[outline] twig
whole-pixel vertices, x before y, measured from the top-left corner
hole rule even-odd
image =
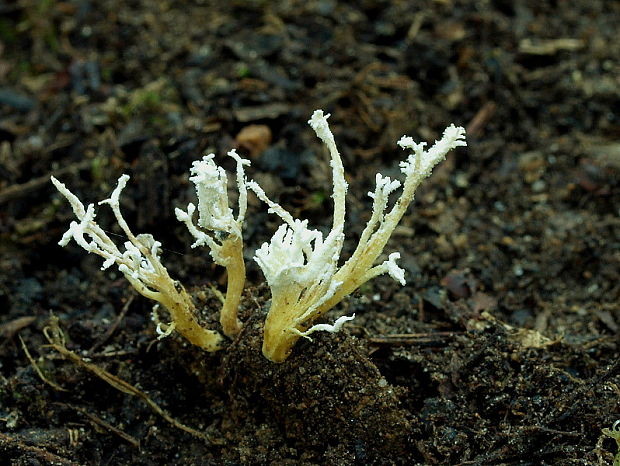
[[[457,335],[463,334],[463,332],[432,332],[428,333],[395,334],[383,335],[369,338],[368,341],[371,343],[381,345],[411,345],[434,344],[442,343],[446,339],[451,338]]]
[[[21,345],[26,356],[30,362],[33,368],[43,382],[47,384],[57,391],[68,391],[68,390],[49,380],[45,376],[41,370],[36,363],[34,359],[31,355],[24,341],[20,335],[18,335]]]
[[[110,326],[103,336],[96,342],[93,345],[88,351],[89,355],[91,354],[108,340],[112,335],[125,317],[127,313],[129,308],[135,297],[136,296],[132,294],[124,305],[120,313],[115,320],[112,326]]]
[[[100,353],[89,354],[88,356],[90,359],[101,358],[117,357],[133,356],[139,353],[139,349],[133,349],[129,350],[124,350],[112,351]]]
[[[92,160],[85,160],[60,169],[52,171],[47,174],[30,180],[24,183],[12,185],[0,191],[0,204],[2,204],[12,200],[26,195],[50,183],[50,176],[60,177],[68,173],[80,171],[88,168],[92,165]]]
[[[79,412],[88,418],[92,422],[108,430],[117,435],[129,443],[136,448],[140,449],[140,441],[134,437],[117,428],[95,415],[89,412],[82,408],[75,406],[73,406],[62,403],[63,406],[71,408]]]
[[[569,431],[563,431],[542,426],[536,425],[527,426],[519,427],[516,429],[520,432],[530,432],[539,431],[545,433],[555,434],[561,436],[565,436],[579,438],[583,436],[583,432]]]
[[[486,124],[490,121],[494,114],[496,109],[496,104],[492,101],[488,101],[479,109],[475,116],[471,119],[466,128],[468,136],[473,137],[480,135]]]

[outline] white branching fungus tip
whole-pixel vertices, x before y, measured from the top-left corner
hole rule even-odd
[[[167,324],[160,321],[158,311],[159,307],[158,303],[152,307],[151,320],[156,326],[157,339],[158,341],[168,337],[173,333],[176,327],[175,323],[173,322]]]
[[[335,321],[333,325],[329,324],[317,324],[313,326],[304,332],[294,331],[300,336],[312,341],[309,335],[317,331],[323,331],[331,333],[336,333],[340,331],[345,323],[354,319],[355,317],[355,313],[351,316],[343,316],[339,318]]]
[[[193,216],[196,211],[196,207],[193,203],[189,203],[186,212],[176,207],[175,212],[177,219],[185,224],[195,240],[191,247],[206,245],[209,249],[214,261],[220,265],[226,266],[229,259],[222,249],[223,238],[231,236],[241,240],[242,234],[242,227],[247,207],[247,191],[244,167],[250,165],[250,161],[240,157],[233,149],[226,154],[237,162],[237,174],[236,179],[239,192],[238,211],[237,219],[235,218],[228,202],[228,180],[225,170],[214,163],[214,154],[209,154],[192,164],[190,181],[194,182],[198,201],[198,222],[194,225]]]
[[[345,320],[338,320],[334,326],[326,324],[312,325],[313,322],[365,282],[379,275],[386,274],[405,286],[405,271],[396,263],[401,254],[393,251],[382,264],[374,265],[384,249],[391,235],[413,199],[415,191],[424,178],[430,175],[432,168],[443,159],[449,150],[465,144],[465,129],[452,125],[446,128],[442,137],[427,152],[425,143],[415,143],[411,137],[404,136],[398,143],[402,148],[411,150],[412,154],[400,166],[405,178],[403,183],[377,173],[375,189],[367,194],[373,199],[373,210],[354,253],[342,266],[338,266],[344,235],[345,197],[347,189],[342,162],[327,120],[330,115],[316,109],[308,123],[329,150],[332,173],[334,212],[331,230],[325,239],[320,231],[307,228],[307,221],[295,219],[280,205],[270,200],[259,185],[252,181],[247,185],[269,208],[269,212],[277,215],[284,221],[269,242],[263,244],[256,252],[255,260],[263,271],[272,292],[272,303],[265,323],[263,353],[270,360],[280,362],[286,359],[297,339],[318,330],[337,331]],[[389,196],[402,186],[402,191],[396,203],[388,210]]]
[[[380,266],[385,268],[385,272],[392,278],[403,286],[406,284],[404,276],[405,270],[398,266],[396,262],[397,259],[400,259],[400,252],[394,252],[389,255],[387,260]]]
[[[429,176],[432,168],[445,158],[446,154],[451,150],[460,146],[466,146],[465,135],[465,129],[461,127],[457,127],[452,124],[445,129],[442,138],[438,141],[427,151],[423,150],[427,143],[416,143],[410,136],[404,136],[398,141],[398,145],[404,149],[409,149],[413,151],[406,161],[400,163],[401,171],[407,176],[420,176],[424,177]]]
[[[334,141],[333,133],[332,134],[327,121],[331,114],[326,114],[321,110],[315,110],[308,123],[318,136],[323,142],[328,143],[325,141]]]

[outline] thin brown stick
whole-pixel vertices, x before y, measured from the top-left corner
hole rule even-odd
[[[92,164],[92,160],[85,160],[57,170],[52,171],[45,175],[30,180],[24,183],[12,185],[0,191],[0,204],[2,204],[17,198],[27,195],[36,190],[50,184],[50,176],[60,177],[68,173],[80,171],[89,168]]]
[[[382,345],[410,345],[433,344],[441,343],[447,339],[463,333],[464,332],[431,332],[427,333],[394,334],[387,335],[383,335],[369,338],[368,341],[373,344]]]
[[[117,435],[129,443],[136,448],[140,449],[140,441],[134,437],[117,428],[95,415],[91,413],[80,407],[63,404],[65,406],[73,409],[79,412],[88,418],[92,422]]]
[[[43,373],[36,363],[34,359],[31,355],[24,341],[20,335],[18,335],[23,350],[27,358],[30,362],[33,368],[42,381],[47,384],[54,389],[58,391],[69,391],[52,381],[48,379]]]
[[[93,345],[88,351],[89,354],[91,354],[102,345],[109,340],[109,339],[116,330],[126,315],[130,306],[136,296],[132,294],[127,301],[123,306],[120,313],[115,320],[112,326],[110,326],[103,336],[96,342]]]
[[[488,101],[480,108],[476,114],[470,121],[467,126],[466,130],[469,137],[475,137],[480,135],[487,124],[492,118],[495,112],[497,105],[492,101]]]

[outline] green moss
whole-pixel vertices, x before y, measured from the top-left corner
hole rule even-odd
[[[248,65],[242,63],[238,65],[236,69],[236,73],[238,78],[243,78],[250,77],[252,73]]]
[[[129,95],[125,104],[121,106],[121,113],[126,117],[144,114],[147,115],[161,114],[170,109],[171,105],[178,101],[178,97],[175,89],[167,80],[159,79],[133,91]]]
[[[107,158],[99,156],[92,159],[91,166],[91,175],[94,181],[99,182],[103,181],[106,177],[104,169],[107,164]]]
[[[323,204],[328,198],[328,196],[326,192],[322,190],[318,190],[311,194],[310,199],[310,203],[312,207],[317,208],[321,207]]]
[[[15,42],[17,35],[15,26],[12,22],[5,18],[0,18],[0,40],[8,44]]]

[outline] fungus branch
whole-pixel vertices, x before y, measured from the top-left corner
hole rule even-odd
[[[87,252],[96,254],[105,259],[101,269],[105,270],[113,265],[117,266],[120,271],[140,294],[159,303],[169,311],[175,329],[190,342],[208,351],[214,351],[218,349],[222,337],[215,331],[203,328],[197,321],[195,307],[190,296],[179,282],[171,278],[160,260],[161,244],[148,234],[134,235],[120,212],[119,197],[129,179],[129,175],[122,175],[110,197],[98,204],[107,204],[111,207],[117,222],[128,239],[124,244],[124,252],[120,250],[107,234],[95,221],[95,212],[94,205],[90,204],[85,208],[81,201],[62,183],[53,177],[51,179],[56,188],[70,203],[79,222],[72,221],[68,230],[59,242],[60,246],[66,246],[72,239]]]
[[[325,239],[320,231],[309,229],[306,221],[296,220],[282,207],[269,199],[257,183],[251,182],[247,184],[269,208],[269,212],[277,214],[284,222],[269,242],[261,245],[254,258],[263,271],[272,292],[272,303],[265,323],[263,347],[263,355],[275,362],[286,360],[298,338],[319,330],[338,331],[345,321],[339,319],[338,324],[333,326],[322,324],[312,326],[313,322],[368,280],[386,273],[404,286],[404,270],[395,263],[401,257],[398,252],[391,253],[383,263],[374,265],[409,205],[419,184],[430,175],[432,169],[453,148],[465,145],[465,129],[452,125],[445,129],[443,137],[428,150],[424,150],[425,143],[416,143],[409,137],[403,137],[398,143],[403,149],[410,149],[414,152],[400,166],[405,178],[401,195],[387,214],[389,195],[401,186],[400,182],[377,174],[375,191],[368,194],[373,200],[372,215],[361,236],[359,244],[352,256],[342,267],[338,267],[344,236],[345,197],[347,189],[342,162],[327,122],[328,115],[317,109],[308,123],[330,151],[333,184],[334,216],[331,230]]]
[[[227,178],[225,170],[214,163],[214,154],[205,155],[201,160],[194,162],[190,171],[192,175],[189,179],[195,184],[198,201],[198,221],[195,225],[193,217],[197,207],[192,203],[188,204],[187,211],[175,209],[176,218],[185,224],[195,240],[191,248],[203,245],[208,246],[213,261],[227,269],[227,291],[220,315],[220,321],[225,335],[232,337],[238,334],[241,328],[241,323],[237,317],[239,305],[245,282],[245,265],[243,257],[243,244],[242,229],[247,206],[247,191],[244,166],[251,165],[249,161],[240,157],[234,149],[226,154],[236,160],[236,180],[239,194],[237,219],[228,205]]]
[[[177,219],[184,223],[195,240],[191,247],[207,246],[214,261],[227,269],[228,285],[220,316],[220,321],[225,335],[232,337],[239,333],[241,324],[237,316],[246,276],[243,255],[242,229],[247,207],[247,188],[251,189],[283,222],[269,241],[261,245],[254,258],[263,272],[272,292],[271,304],[264,326],[263,355],[275,362],[284,362],[299,338],[307,338],[316,331],[338,332],[351,317],[342,316],[333,325],[313,323],[366,281],[386,273],[405,286],[405,272],[398,266],[399,252],[391,252],[384,261],[377,264],[391,235],[413,200],[418,187],[450,150],[465,145],[465,129],[450,125],[430,149],[425,150],[426,143],[415,143],[411,137],[403,136],[397,144],[412,152],[400,166],[405,179],[402,183],[377,173],[374,191],[368,193],[373,203],[371,216],[351,257],[340,267],[339,262],[344,239],[345,201],[347,189],[342,161],[327,121],[328,117],[322,110],[316,110],[309,121],[310,126],[329,150],[332,175],[334,211],[331,229],[327,235],[308,227],[308,221],[296,219],[280,205],[270,200],[258,183],[246,181],[244,167],[250,164],[233,150],[227,154],[236,161],[236,180],[239,197],[236,218],[229,206],[227,173],[215,163],[213,153],[192,164],[190,179],[195,185],[199,205],[189,203],[186,210],[175,209]],[[170,278],[159,258],[161,244],[150,235],[134,235],[121,214],[119,199],[129,177],[123,174],[109,199],[99,202],[110,206],[119,225],[128,239],[122,252],[95,221],[94,204],[85,208],[78,198],[53,177],[53,184],[70,203],[78,220],[73,222],[58,244],[65,246],[72,239],[85,250],[100,255],[104,260],[102,270],[115,264],[137,291],[167,308],[174,322],[163,326],[154,311],[158,334],[163,338],[175,329],[194,344],[210,351],[218,349],[222,337],[217,332],[203,328],[197,321],[194,304],[180,283]],[[400,195],[390,209],[389,196],[402,187]]]

